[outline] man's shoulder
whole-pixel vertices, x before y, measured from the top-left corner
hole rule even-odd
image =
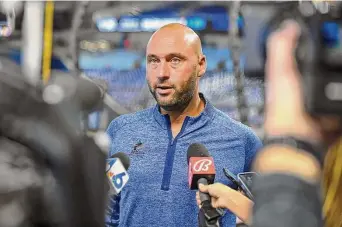
[[[244,133],[252,130],[251,128],[232,118],[227,114],[216,108],[215,109],[215,115],[214,122],[225,128],[236,131],[236,133]]]
[[[129,122],[138,121],[142,119],[144,119],[149,116],[153,108],[154,107],[150,107],[150,108],[145,109],[135,112],[122,115],[121,115],[113,120],[113,121],[118,123],[119,124],[124,124]]]
[[[226,129],[233,133],[242,139],[244,138],[247,139],[259,140],[258,136],[256,134],[252,128],[232,118],[225,113],[220,110],[216,108],[215,109],[215,115],[216,115],[214,119],[215,123],[221,127]]]
[[[145,109],[135,112],[127,114],[121,115],[120,116],[113,119],[108,128],[108,131],[114,130],[114,127],[116,131],[117,130],[127,125],[132,125],[133,127],[138,124],[144,124],[145,121],[149,121],[149,119],[148,119],[151,114],[153,110],[153,106],[149,108]]]

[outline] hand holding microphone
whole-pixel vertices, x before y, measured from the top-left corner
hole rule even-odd
[[[230,196],[226,196],[232,193],[240,193],[233,189],[232,189],[221,183],[214,183],[216,184],[207,185],[199,184],[199,190],[196,194],[196,199],[199,206],[201,205],[200,194],[201,193],[208,193],[211,197],[211,203],[214,208],[227,208],[229,203]]]
[[[206,185],[214,183],[215,173],[215,168],[213,160],[205,146],[201,144],[194,143],[189,146],[187,153],[187,159],[189,167],[188,172],[189,187],[193,190],[197,190],[199,184],[204,184]],[[220,209],[216,209],[211,206],[211,199],[209,194],[205,193],[199,192],[199,197],[201,205],[200,211],[198,216],[199,220],[199,227],[219,226],[218,219],[224,214]]]
[[[189,146],[187,153],[187,157],[189,165],[189,185],[190,189],[200,189],[196,194],[197,205],[198,204],[200,208],[199,221],[200,226],[218,226],[217,219],[223,215],[221,208],[225,208],[229,210],[246,223],[248,222],[250,211],[253,206],[253,201],[243,195],[239,192],[232,189],[231,188],[220,183],[214,183],[214,179],[216,173],[213,159],[204,145],[195,143]]]
[[[252,208],[254,204],[252,200],[251,200],[241,193],[227,186],[220,183],[213,183],[215,184],[206,185],[200,184],[199,187],[200,192],[198,192],[196,193],[196,197],[197,203],[200,207],[201,203],[199,193],[201,192],[204,193],[208,193],[211,197],[211,205],[215,208],[224,208],[229,210],[242,220],[244,223],[249,224],[249,220]]]

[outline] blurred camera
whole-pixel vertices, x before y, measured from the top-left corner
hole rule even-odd
[[[280,28],[283,22],[288,19],[295,20],[301,28],[301,33],[296,51],[296,59],[299,70],[302,76],[306,109],[312,115],[342,115],[342,49],[341,45],[342,33],[342,9],[341,2],[335,1],[305,1],[289,3],[280,7],[276,10],[274,15],[267,24],[261,36],[261,53],[265,62],[266,58],[266,45],[267,39],[272,32]]]

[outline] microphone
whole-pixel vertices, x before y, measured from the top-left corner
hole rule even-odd
[[[187,153],[187,158],[189,167],[188,171],[189,175],[189,186],[191,190],[198,190],[198,184],[203,182],[205,184],[212,184],[214,181],[216,172],[213,159],[204,145],[196,143],[189,145],[189,147]]]
[[[130,160],[128,156],[124,153],[123,152],[119,152],[114,154],[109,158],[107,160],[106,174],[109,182],[108,181],[109,187],[109,195],[115,195],[119,194],[128,181],[129,180],[129,176],[127,172],[128,169],[130,165]]]
[[[214,162],[207,149],[203,144],[195,143],[190,145],[187,152],[188,170],[188,178],[189,188],[192,190],[198,190],[198,186],[200,183],[206,185],[214,183],[215,175],[216,174]],[[211,205],[211,198],[208,193],[204,193],[199,191],[199,194],[202,207],[199,213],[199,226],[218,226],[217,219],[223,215],[222,210],[213,208]]]

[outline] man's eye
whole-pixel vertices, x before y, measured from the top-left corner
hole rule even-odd
[[[158,59],[152,59],[154,58],[150,59],[147,61],[150,63],[158,63]]]
[[[181,61],[181,59],[177,58],[172,58],[171,61],[172,64],[179,64]]]

